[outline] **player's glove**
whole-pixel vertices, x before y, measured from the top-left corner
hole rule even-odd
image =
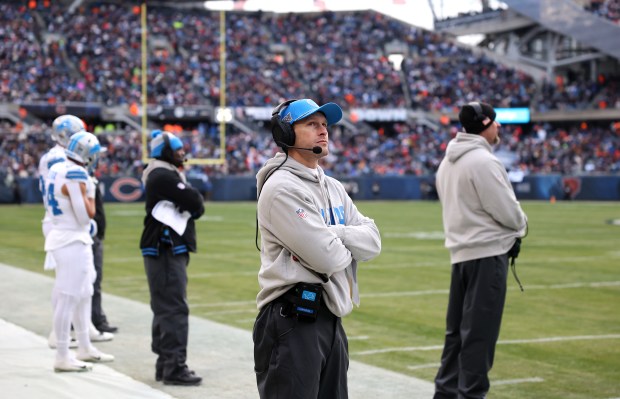
[[[95,237],[97,235],[98,231],[98,226],[94,219],[91,219],[90,221],[90,225],[89,232],[91,237]]]

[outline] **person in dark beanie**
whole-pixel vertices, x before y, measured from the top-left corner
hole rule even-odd
[[[487,375],[493,364],[495,347],[499,334],[505,299],[509,257],[515,257],[513,248],[517,247],[527,230],[527,218],[516,198],[504,166],[493,153],[492,145],[500,143],[499,132],[500,124],[495,120],[496,114],[492,106],[481,102],[473,102],[465,105],[460,110],[459,119],[464,131],[459,133],[448,144],[445,156],[440,165],[436,177],[436,186],[441,203],[446,246],[450,252],[452,271],[446,322],[445,342],[440,367],[435,379],[435,399],[484,398],[491,387]]]
[[[151,308],[153,313],[151,350],[157,355],[155,379],[167,385],[199,385],[203,379],[186,366],[189,326],[189,309],[187,299],[187,267],[189,263],[189,252],[196,252],[196,237],[194,220],[198,219],[204,212],[203,198],[199,191],[189,185],[184,175],[180,170],[185,160],[185,154],[182,141],[171,133],[158,130],[151,132],[150,156],[154,158],[143,172],[142,180],[146,194],[145,202],[146,214],[140,244],[151,297]],[[160,209],[169,210],[160,213]]]

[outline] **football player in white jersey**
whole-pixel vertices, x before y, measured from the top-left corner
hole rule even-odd
[[[90,233],[91,220],[95,214],[95,185],[84,167],[96,163],[101,147],[95,135],[82,130],[69,138],[65,152],[68,160],[56,163],[50,168],[45,187],[47,212],[51,215],[51,226],[45,238],[45,251],[52,256],[56,265],[56,277],[52,295],[53,321],[57,349],[54,371],[88,371],[92,367],[87,362],[107,362],[115,360],[113,356],[101,352],[92,345],[89,332],[91,311],[91,298],[96,274],[93,263],[92,240]],[[69,350],[71,323],[73,323],[78,343],[77,358]]]
[[[54,164],[66,161],[65,149],[71,136],[77,132],[86,131],[85,123],[79,118],[73,115],[67,114],[58,117],[52,122],[51,138],[57,144],[41,157],[39,163],[39,186],[42,196],[45,212],[42,222],[42,230],[45,238],[51,228],[52,215],[47,205],[46,180],[50,169]],[[90,332],[91,341],[100,342],[113,340],[114,334],[106,332],[101,332],[96,329],[94,325],[90,325]],[[46,255],[44,266],[45,270],[55,270],[55,263],[51,255]],[[56,339],[53,329],[48,337],[48,344],[52,349],[56,348]],[[73,339],[70,344],[71,348],[76,347],[76,343]],[[96,228],[96,223],[91,222],[91,227]]]
[[[53,121],[51,133],[51,138],[57,144],[40,158],[38,170],[39,170],[39,187],[42,194],[43,202],[46,212],[42,224],[43,233],[45,237],[49,231],[51,222],[51,215],[48,210],[46,202],[45,182],[47,178],[50,169],[55,163],[62,162],[66,160],[65,150],[70,136],[81,131],[85,131],[85,124],[81,119],[75,116],[69,114],[60,116]],[[46,264],[46,269],[53,269],[53,265]]]

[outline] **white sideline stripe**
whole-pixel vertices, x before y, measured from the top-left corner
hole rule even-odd
[[[504,340],[496,342],[498,345],[517,344],[540,343],[567,341],[592,340],[620,339],[620,334],[608,334],[606,335],[594,335],[553,337],[530,339]],[[386,353],[397,352],[424,351],[440,350],[443,349],[443,345],[433,345],[431,346],[405,347],[395,348],[388,348],[363,351],[351,353],[351,355],[358,355],[362,356]]]
[[[491,386],[509,385],[525,383],[533,383],[544,382],[544,379],[539,377],[534,377],[530,378],[516,379],[503,380],[493,381]]]
[[[547,285],[525,285],[524,287],[525,291],[530,290],[555,289],[580,288],[595,288],[620,286],[620,281],[611,281],[607,282],[590,282],[592,283],[583,282]],[[446,294],[450,293],[448,289],[438,289],[434,290],[408,291],[393,292],[375,293],[360,294],[360,298],[396,297],[405,296],[419,296],[423,295]],[[507,290],[516,290],[519,288],[511,286]]]
[[[440,365],[440,363],[429,363],[427,364],[423,364],[412,366],[407,366],[407,369],[412,370],[416,370],[432,368],[438,368]]]

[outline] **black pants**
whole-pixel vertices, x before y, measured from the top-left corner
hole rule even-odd
[[[97,327],[103,324],[107,323],[107,318],[102,306],[102,291],[101,286],[103,275],[103,241],[96,237],[92,237],[94,242],[92,246],[94,261],[94,265],[96,273],[96,279],[93,285],[93,289],[91,312],[91,319],[94,326]]]
[[[445,342],[440,367],[435,380],[435,399],[457,399],[484,398],[489,389],[488,373],[493,365],[495,347],[499,334],[502,315],[505,301],[508,264],[507,254],[453,264],[447,317]]]
[[[315,322],[299,321],[295,315],[286,316],[287,304],[275,301],[265,306],[258,314],[253,330],[255,369],[259,394],[261,399],[348,399],[347,374],[349,363],[347,338],[341,323],[341,319],[332,314],[323,303]]]
[[[170,250],[163,250],[158,257],[144,257],[144,262],[151,298],[151,308],[153,313],[151,350],[158,355],[156,366],[157,370],[162,370],[164,379],[172,378],[186,368],[189,321],[189,309],[186,296],[187,282],[187,274],[186,269],[189,262],[189,254],[173,255]]]

